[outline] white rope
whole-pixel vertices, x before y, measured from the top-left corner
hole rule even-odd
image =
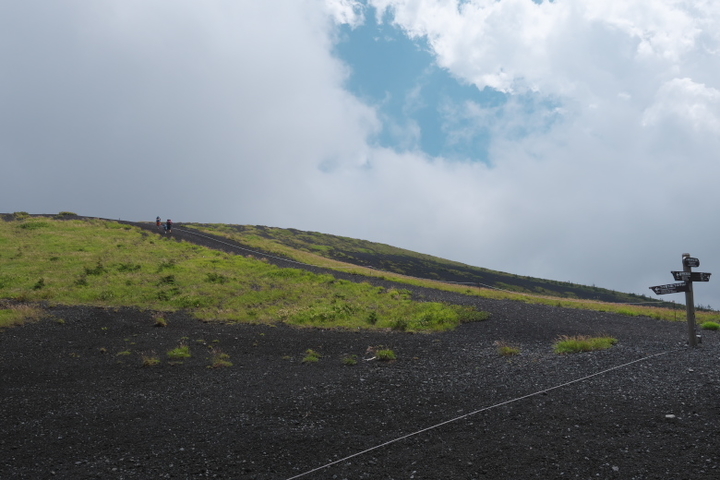
[[[491,409],[506,405],[525,399],[545,393],[598,376],[630,365],[669,353],[669,350],[664,352],[658,353],[617,366],[580,378],[555,386],[529,394],[476,410],[471,412],[411,433],[372,447],[305,472],[288,478],[287,480],[293,480],[299,478],[353,458],[411,437],[466,418]]]

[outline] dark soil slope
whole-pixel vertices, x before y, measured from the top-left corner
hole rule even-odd
[[[493,318],[438,335],[334,331],[268,326],[204,324],[180,314],[168,316],[168,327],[157,328],[150,312],[75,307],[48,309],[49,319],[0,333],[0,478],[132,479],[171,478],[281,479],[296,476],[376,446],[392,443],[299,477],[318,479],[431,479],[448,478],[521,479],[534,478],[719,479],[720,387],[718,336],[707,334],[700,348],[689,350],[684,345],[685,325],[506,302],[491,302]],[[557,336],[601,332],[618,337],[618,346],[603,352],[558,356],[550,348]],[[166,352],[182,343],[190,346],[192,357],[181,362],[170,362]],[[395,362],[366,361],[378,347],[392,348],[398,357]],[[521,355],[501,358],[495,349],[498,340],[520,347]],[[209,368],[215,350],[228,354],[232,367]],[[307,348],[323,355],[317,363],[302,363]],[[159,365],[142,367],[142,355],[159,357]],[[342,360],[356,354],[358,365],[346,366]],[[448,423],[397,441],[392,441],[444,422]],[[609,369],[614,369],[565,386],[560,385]]]

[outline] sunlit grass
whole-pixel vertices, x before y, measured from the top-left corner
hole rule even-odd
[[[576,336],[561,336],[556,342],[553,347],[555,353],[561,354],[587,352],[592,351],[608,349],[617,343],[617,339],[610,337],[592,337],[581,335]]]
[[[293,248],[273,238],[264,237],[258,227],[244,226],[242,234],[236,227],[220,224],[200,224],[191,228],[207,233],[224,236],[253,248],[312,265],[365,276],[381,278],[406,284],[432,288],[491,299],[508,300],[566,308],[598,311],[637,317],[641,316],[672,321],[686,321],[684,310],[645,305],[637,305],[586,300],[508,291],[464,285],[457,285],[429,279],[420,279],[399,274],[350,264],[325,257],[320,254]],[[700,321],[720,321],[720,313],[711,311],[696,311],[696,318]],[[281,238],[283,234],[282,229],[268,229]],[[324,246],[315,250],[323,254],[328,248]],[[343,239],[352,243],[354,239]]]
[[[17,326],[27,322],[39,319],[43,313],[39,308],[27,305],[3,305],[0,301],[0,328]]]
[[[186,309],[201,319],[234,322],[264,323],[283,322],[294,325],[345,328],[391,329],[400,324],[408,331],[440,331],[454,328],[464,322],[483,320],[488,315],[473,308],[429,302],[417,302],[401,292],[374,287],[368,283],[355,283],[298,269],[280,268],[258,258],[220,252],[184,242],[176,242],[131,226],[103,220],[71,220],[59,221],[45,217],[32,217],[14,222],[0,222],[0,298],[31,302],[45,301],[54,304],[80,304],[112,307],[131,306],[162,312]],[[158,327],[166,322],[155,320]]]

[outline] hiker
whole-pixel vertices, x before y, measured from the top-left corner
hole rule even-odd
[[[168,218],[165,226],[165,230],[167,234],[171,233],[172,227],[172,220]]]
[[[158,230],[162,229],[161,228],[161,219],[158,215],[156,218],[156,225]]]

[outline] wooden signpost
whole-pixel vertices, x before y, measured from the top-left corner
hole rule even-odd
[[[697,346],[698,340],[698,335],[696,334],[694,301],[693,292],[693,282],[705,282],[709,281],[711,274],[704,272],[692,272],[692,268],[697,268],[700,264],[699,259],[691,256],[686,253],[682,255],[683,271],[671,271],[676,281],[682,282],[678,283],[649,287],[658,295],[685,292],[686,298],[686,306],[689,340],[689,345],[693,347]]]

